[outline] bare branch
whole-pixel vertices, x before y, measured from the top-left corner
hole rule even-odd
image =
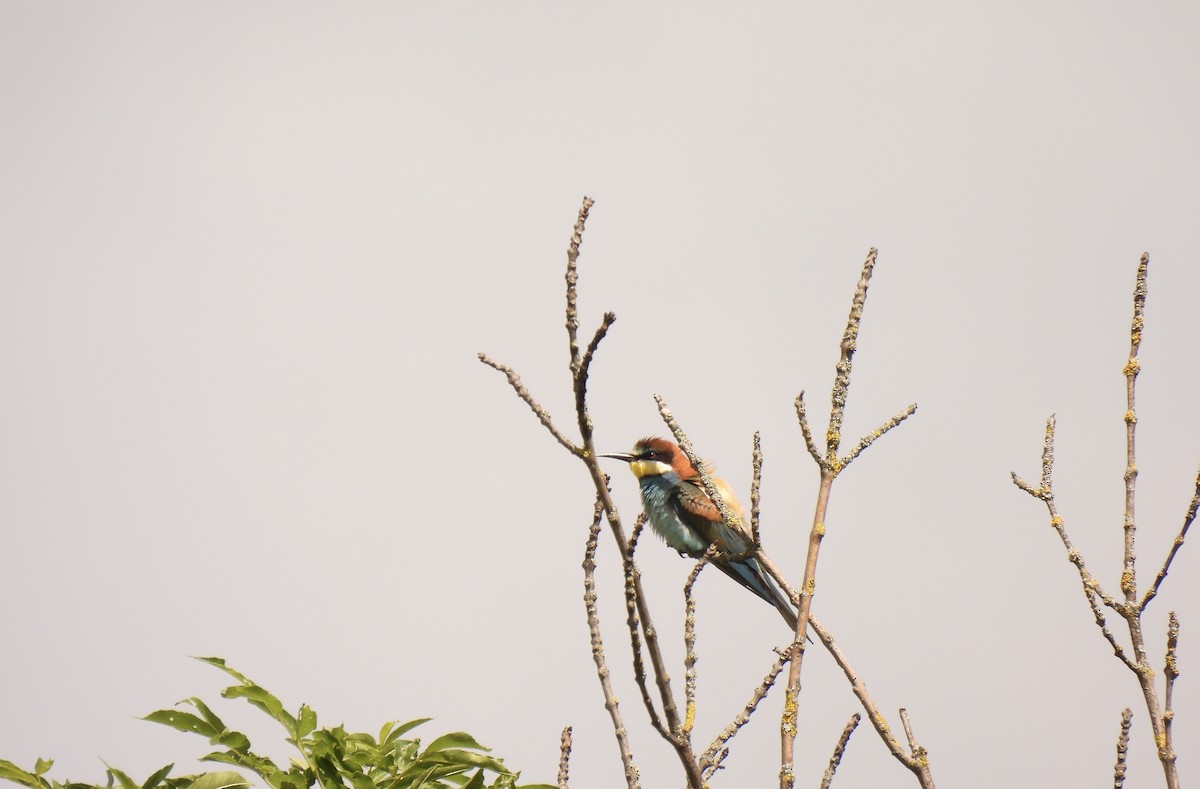
[[[871,723],[891,754],[915,775],[923,789],[932,789],[934,785],[926,750],[918,745],[914,747],[913,753],[908,753],[895,737],[890,726],[870,696],[864,683],[849,662],[829,631],[825,629],[816,617],[810,617],[810,624],[850,683],[852,690],[858,698]],[[910,735],[910,743],[915,744],[915,738]],[[902,712],[902,721],[908,715]]]
[[[805,651],[804,644],[811,619],[811,606],[816,587],[816,572],[820,547],[825,531],[825,520],[832,484],[841,469],[838,453],[854,355],[868,288],[878,252],[873,248],[868,252],[853,298],[848,320],[840,345],[840,356],[831,393],[831,410],[826,436],[826,451],[823,459],[817,456],[814,443],[806,428],[807,424],[802,395],[796,401],[797,412],[806,443],[821,469],[817,498],[807,549],[801,587],[799,591],[797,619],[793,642],[790,649],[790,662],[781,722],[781,754],[780,789],[791,789],[794,785],[794,742],[796,737],[801,673]],[[916,774],[923,787],[932,787],[932,778],[927,761],[922,757],[920,766],[897,745],[896,756]],[[901,422],[908,414],[903,414],[876,432],[875,437],[867,436],[847,457],[852,460],[880,435]],[[873,725],[883,720],[875,711]],[[855,692],[866,692],[859,681]],[[850,671],[847,675],[854,685],[857,680]],[[825,643],[833,651],[837,648],[830,640]]]
[[[610,714],[621,757],[628,789],[636,789],[640,786],[638,769],[634,761],[628,735],[619,710],[618,701],[612,686],[610,671],[607,666],[599,622],[594,575],[595,569],[595,557],[601,525],[602,503],[598,497],[595,507],[593,520],[589,529],[583,564],[584,576],[584,598],[590,635],[593,658],[605,700],[605,707]],[[559,785],[564,788],[566,779],[566,763],[570,747],[570,727],[564,730],[564,745],[560,764]]]
[[[791,789],[794,785],[794,742],[797,731],[801,670],[811,613],[811,606],[816,586],[816,570],[819,550],[825,531],[824,521],[831,489],[836,473],[828,462],[822,467],[812,526],[810,531],[802,584],[798,597],[797,619],[790,655],[790,663],[780,727],[781,735],[781,762],[780,783],[781,789]]]
[[[569,439],[554,426],[548,413],[532,396],[522,383],[520,378],[513,369],[492,359],[484,353],[479,353],[478,357],[481,362],[504,374],[517,395],[528,405],[543,425],[561,445],[574,455],[580,456],[582,451]]]
[[[1114,789],[1122,789],[1125,781],[1127,769],[1127,754],[1129,737],[1132,721],[1132,710],[1127,708],[1122,711],[1120,730],[1116,748],[1117,754],[1114,770]]]
[[[1183,544],[1190,526],[1194,520],[1200,507],[1200,472],[1198,472],[1193,496],[1190,502],[1180,531],[1175,539],[1169,552],[1163,564],[1154,581],[1143,597],[1140,607],[1143,611],[1149,602],[1156,596],[1161,585],[1168,573],[1170,566],[1179,550]]]
[[[1144,313],[1147,290],[1148,255],[1143,254],[1137,268],[1128,360],[1123,370],[1126,380],[1126,409],[1123,417],[1126,427],[1126,465],[1124,475],[1123,554],[1120,580],[1121,600],[1114,598],[1105,591],[1087,569],[1079,552],[1072,546],[1054,502],[1052,478],[1054,418],[1048,419],[1043,452],[1041,487],[1035,489],[1013,474],[1014,483],[1024,491],[1044,501],[1069,559],[1076,567],[1097,625],[1119,659],[1134,672],[1143,695],[1159,760],[1163,768],[1168,789],[1178,789],[1180,785],[1172,742],[1170,696],[1173,680],[1177,623],[1173,613],[1168,633],[1165,703],[1161,706],[1154,682],[1154,670],[1149,663],[1141,618],[1147,604],[1157,593],[1200,505],[1200,476],[1180,533],[1167,556],[1157,577],[1139,601],[1136,576],[1135,533],[1135,497],[1138,472],[1136,460],[1136,427],[1138,420],[1135,407],[1136,380],[1140,370],[1138,354],[1144,331]],[[1128,656],[1109,631],[1100,602],[1121,615],[1128,627],[1132,643],[1132,656]],[[1124,752],[1127,745],[1127,725],[1123,725],[1122,737],[1118,744],[1118,760],[1115,772],[1115,784],[1119,787],[1124,779]]]
[[[568,726],[562,730],[560,742],[560,757],[557,784],[557,789],[568,789],[569,767],[569,762],[572,746],[572,727]]]
[[[835,774],[851,736],[860,722],[862,716],[858,713],[854,713],[845,727],[836,745],[820,785],[820,789],[829,789]]]
[[[692,789],[701,789],[703,781],[689,738],[684,735],[657,636],[641,585],[640,575],[632,561],[631,550],[637,539],[627,540],[621,520],[611,496],[608,475],[600,468],[593,439],[593,426],[586,407],[586,389],[588,369],[598,347],[615,318],[608,312],[584,354],[580,354],[578,340],[578,257],[585,223],[593,201],[585,196],[567,253],[566,291],[566,324],[570,354],[570,366],[581,445],[577,447],[553,426],[548,414],[529,394],[513,371],[481,354],[481,361],[506,374],[511,385],[561,444],[583,461],[591,478],[622,560],[626,579],[626,595],[635,661],[648,709],[654,709],[644,685],[645,673],[641,662],[641,643],[638,631],[645,634],[644,645],[655,674],[654,680],[660,694],[664,721],[658,721],[652,712],[652,721],[675,750]],[[606,704],[612,695],[606,692]]]

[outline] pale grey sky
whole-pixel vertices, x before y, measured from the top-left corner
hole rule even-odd
[[[919,414],[869,451],[834,488],[816,606],[890,717],[906,705],[943,787],[1105,786],[1121,708],[1135,708],[1130,788],[1162,785],[1140,693],[1101,639],[1042,507],[1010,484],[1009,471],[1036,478],[1045,416],[1059,414],[1058,503],[1092,570],[1113,590],[1119,575],[1125,362],[1135,262],[1151,252],[1150,295],[1139,403],[1139,556],[1148,581],[1179,527],[1200,460],[1196,231],[1200,202],[1199,10],[1193,3],[684,3],[32,4],[0,5],[0,361],[0,538],[3,546],[0,758],[55,757],[58,778],[98,780],[104,759],[140,776],[170,760],[187,772],[205,744],[135,718],[188,695],[216,696],[222,677],[185,656],[219,654],[284,698],[356,729],[431,714],[425,735],[467,729],[531,780],[553,779],[561,726],[575,725],[574,787],[618,786],[620,767],[589,654],[579,566],[592,500],[586,476],[474,353],[512,363],[565,429],[571,406],[562,323],[562,255],[583,194],[597,199],[581,257],[584,332],[609,308],[620,317],[593,368],[592,407],[603,448],[624,451],[641,435],[665,432],[650,396],[662,393],[699,447],[746,498],[752,431],[764,433],[764,540],[781,565],[798,576],[817,482],[791,409],[801,387],[822,414],[852,289],[868,247],[880,248],[851,391],[847,432],[862,434],[913,400]],[[771,609],[714,573],[700,584],[700,741],[719,730],[749,696],[787,635]],[[1157,667],[1169,608],[1184,620],[1175,730],[1184,779],[1200,775],[1200,695],[1194,670],[1200,634],[1200,546],[1187,546],[1147,618]],[[829,657],[816,650],[805,663],[799,785],[814,786],[856,701]],[[600,552],[602,616],[646,787],[680,785],[672,753],[650,733],[629,678],[614,550]],[[776,692],[734,746],[721,786],[766,786],[776,780],[779,696]],[[640,551],[649,594],[674,660],[681,654],[678,590],[691,565],[650,539]],[[865,725],[852,741],[836,787],[914,786]],[[614,487],[628,519],[638,510],[634,478],[617,467]],[[258,721],[248,706],[224,704],[229,722]]]

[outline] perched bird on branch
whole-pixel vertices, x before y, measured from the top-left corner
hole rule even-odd
[[[728,509],[737,517],[736,530],[726,526],[718,508],[706,493],[699,474],[677,444],[666,439],[650,437],[639,440],[631,453],[612,453],[599,456],[626,461],[639,481],[643,505],[651,527],[667,544],[681,554],[696,559],[703,557],[712,544],[719,552],[710,560],[716,567],[761,598],[776,607],[791,629],[795,629],[797,618],[791,603],[754,557],[746,555],[754,548],[748,520],[730,487],[723,479],[709,476]]]

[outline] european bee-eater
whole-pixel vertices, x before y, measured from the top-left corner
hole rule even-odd
[[[717,507],[705,492],[699,474],[677,444],[663,438],[648,437],[637,442],[631,453],[613,453],[600,456],[626,461],[639,481],[643,506],[653,530],[672,548],[691,558],[701,558],[714,543],[720,552],[710,561],[726,574],[761,598],[775,606],[793,631],[796,625],[796,614],[791,604],[755,558],[747,557],[732,559],[723,558],[722,554],[743,555],[753,544],[748,521],[730,486],[720,478],[709,476],[726,506],[738,518],[738,528],[734,530],[726,526]]]

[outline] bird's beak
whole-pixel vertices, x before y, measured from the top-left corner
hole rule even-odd
[[[604,453],[602,454],[598,454],[598,457],[605,458],[611,458],[621,460],[630,464],[635,458],[635,456],[629,453]]]

